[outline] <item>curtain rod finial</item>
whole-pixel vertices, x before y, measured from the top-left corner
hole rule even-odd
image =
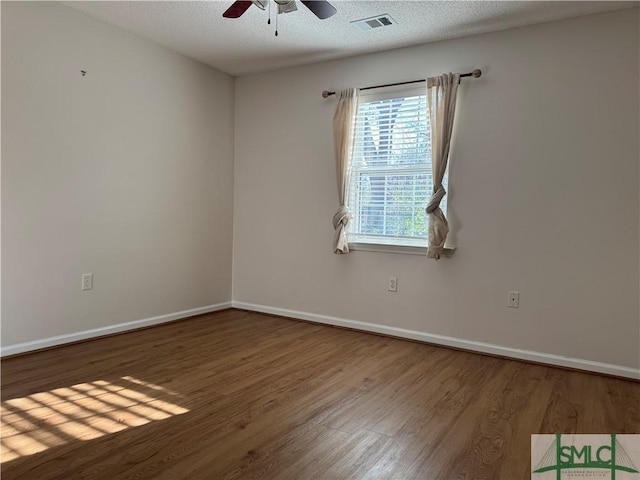
[[[332,92],[325,90],[322,93],[322,97],[325,98],[327,98],[332,95],[336,93],[334,92]]]
[[[480,77],[482,73],[480,69],[476,69],[472,71],[472,77],[474,78],[478,78]]]

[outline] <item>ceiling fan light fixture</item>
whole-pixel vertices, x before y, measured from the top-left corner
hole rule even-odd
[[[269,5],[269,0],[236,0],[223,14],[223,18],[230,18],[235,19],[239,18],[249,9],[252,4],[255,5],[262,10],[266,10]],[[322,20],[331,17],[337,13],[337,9],[326,0],[301,0],[301,3],[314,14],[317,18]],[[274,0],[275,4],[278,5],[277,13],[289,13],[297,10],[297,5],[295,0]]]
[[[297,10],[297,6],[295,2],[296,1],[291,0],[284,3],[281,1],[275,0],[278,6],[278,14],[283,13],[289,13]]]

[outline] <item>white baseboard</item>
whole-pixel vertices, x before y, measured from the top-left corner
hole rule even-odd
[[[628,367],[551,354],[513,348],[423,332],[370,323],[273,307],[233,301],[232,306],[234,308],[294,318],[324,324],[339,326],[363,331],[372,332],[445,346],[545,364],[611,375],[640,380],[640,370]]]
[[[7,346],[0,348],[0,357],[18,354],[64,344],[127,331],[155,325],[193,316],[231,308],[231,301],[187,310],[158,316],[99,328],[32,341]]]
[[[160,324],[188,317],[217,311],[233,307],[240,309],[276,315],[320,323],[415,340],[437,345],[445,346],[545,364],[599,373],[640,380],[640,370],[622,366],[514,348],[394,327],[274,307],[233,301],[158,316],[99,328],[1,347],[0,357],[8,356],[60,345]]]

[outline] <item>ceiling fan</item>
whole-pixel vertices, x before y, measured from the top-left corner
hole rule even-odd
[[[223,13],[223,17],[228,18],[238,18],[243,15],[248,8],[254,4],[264,11],[267,6],[269,0],[246,0],[242,1],[236,1]],[[337,13],[337,9],[328,2],[324,0],[311,0],[309,1],[301,0],[301,3],[320,19],[325,19],[330,17]],[[295,0],[274,0],[278,8],[278,13],[288,13],[297,10],[297,8]]]

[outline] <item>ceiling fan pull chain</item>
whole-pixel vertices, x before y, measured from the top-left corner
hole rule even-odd
[[[268,20],[267,24],[270,25],[271,23],[271,3],[272,2],[268,1],[269,9],[268,16]]]
[[[275,22],[276,20],[276,26],[275,35],[277,38],[278,34],[278,19],[279,15],[277,14],[276,13]]]

